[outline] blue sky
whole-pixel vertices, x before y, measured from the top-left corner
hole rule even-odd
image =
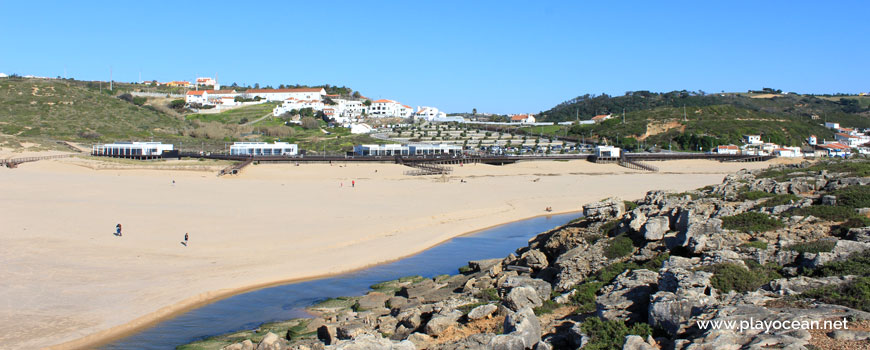
[[[181,2],[134,1],[58,2],[0,0],[0,72],[46,76],[66,75],[82,80],[108,80],[110,66],[117,81],[152,80],[186,80],[218,73],[221,84],[328,84],[349,86],[372,98],[389,98],[411,105],[432,105],[448,112],[478,111],[500,113],[539,112],[580,94],[620,94],[633,90],[668,91],[672,90],[739,91],[769,87],[804,93],[870,92],[870,43],[867,39],[870,2],[750,1],[669,1],[665,5],[649,1],[581,1],[553,2],[509,1],[372,1]]]

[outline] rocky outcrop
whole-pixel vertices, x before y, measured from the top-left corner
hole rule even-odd
[[[811,170],[807,164],[780,167],[774,176],[764,176],[760,170],[742,171],[727,176],[721,184],[679,194],[651,190],[627,212],[624,201],[614,198],[584,206],[585,218],[530,239],[528,245],[503,258],[470,261],[462,274],[432,278],[409,278],[351,300],[353,306],[338,310],[326,309],[307,327],[317,335],[299,338],[289,335],[269,333],[256,346],[250,341],[226,345],[227,350],[282,349],[515,349],[519,350],[578,349],[598,340],[583,332],[584,323],[594,318],[607,323],[606,329],[624,329],[644,323],[668,336],[654,339],[646,334],[627,334],[621,348],[636,350],[669,349],[805,349],[816,336],[827,336],[833,341],[868,341],[866,331],[840,330],[821,335],[803,330],[712,329],[699,326],[710,321],[725,322],[825,320],[831,317],[870,320],[868,312],[806,298],[808,292],[849,286],[867,275],[849,264],[852,275],[822,277],[811,272],[824,265],[849,259],[870,249],[870,227],[849,228],[817,217],[790,215],[797,208],[848,203],[848,198],[831,192],[850,186],[870,185],[870,179],[841,173]],[[751,211],[779,219],[785,227],[756,233],[724,226],[729,217]],[[627,255],[610,258],[605,253],[618,235],[630,238],[633,244]],[[828,241],[834,248],[815,254],[812,249],[797,250],[796,243]],[[768,192],[755,200],[744,200],[747,191]],[[869,208],[856,208],[855,215],[870,215]]]

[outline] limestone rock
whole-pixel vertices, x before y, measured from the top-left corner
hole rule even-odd
[[[478,306],[468,312],[467,318],[471,320],[476,320],[486,318],[493,314],[493,313],[497,311],[498,307],[493,304],[488,304],[484,305]]]
[[[286,345],[286,340],[281,339],[279,336],[271,332],[270,332],[257,344],[256,350],[283,350]]]
[[[458,326],[458,321],[464,314],[458,310],[454,310],[448,313],[433,315],[431,319],[426,324],[424,330],[426,334],[433,335],[437,335],[452,327]]]
[[[657,350],[659,349],[654,343],[652,344],[646,341],[641,337],[637,335],[627,335],[622,349],[625,350]]]
[[[625,205],[623,201],[617,198],[610,198],[603,201],[589,204],[583,206],[584,215],[588,220],[597,221],[604,221],[615,218],[621,218],[625,212]]]
[[[517,311],[527,307],[538,307],[544,304],[533,287],[521,286],[512,289],[506,296],[504,300],[505,305],[513,311]]]
[[[608,320],[628,320],[632,322],[638,322],[646,319],[650,296],[655,290],[658,282],[659,274],[645,269],[625,271],[616,278],[613,283],[603,288],[600,295],[596,299],[596,313],[601,317]]]
[[[381,308],[385,306],[385,302],[391,297],[381,292],[371,292],[360,298],[357,302],[358,310],[368,310],[372,309]]]
[[[532,287],[536,292],[539,297],[543,300],[548,299],[552,291],[552,286],[547,282],[540,279],[537,279],[525,276],[516,276],[505,279],[501,286],[503,288],[514,288],[522,286]]]
[[[528,251],[523,253],[520,257],[524,265],[529,267],[535,270],[540,270],[546,268],[549,264],[547,257],[544,253],[536,249],[532,249]]]
[[[661,240],[664,236],[665,233],[669,230],[670,220],[668,217],[662,216],[655,216],[657,217],[652,217],[646,220],[645,224],[643,226],[643,230],[644,238],[649,241],[654,241]]]
[[[514,335],[520,337],[525,348],[533,348],[541,339],[541,325],[539,320],[530,307],[525,307],[517,312],[506,317],[504,323],[504,332],[507,334]]]
[[[513,335],[506,335],[498,335],[493,337],[488,344],[487,349],[496,350],[526,350],[525,346],[521,337]]]

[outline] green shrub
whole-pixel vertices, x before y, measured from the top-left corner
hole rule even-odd
[[[777,194],[777,195],[770,197],[762,202],[756,207],[764,206],[765,207],[773,207],[781,205],[789,204],[793,202],[797,202],[802,198],[798,196],[793,194]]]
[[[795,215],[806,216],[811,215],[825,220],[834,221],[844,221],[855,216],[856,214],[853,208],[842,206],[814,205],[809,207],[797,208],[788,211],[788,215]]]
[[[839,286],[833,285],[811,290],[801,294],[804,297],[813,298],[825,303],[841,305],[870,312],[870,277],[860,277],[853,281]]]
[[[576,313],[581,314],[596,311],[595,298],[597,293],[605,284],[601,282],[593,281],[595,282],[585,282],[574,287],[576,291],[574,295],[571,296],[571,304],[576,305],[577,307]]]
[[[738,193],[738,199],[742,201],[747,200],[756,200],[775,196],[776,195],[768,192],[760,191],[746,191]]]
[[[816,269],[811,272],[812,276],[822,277],[852,275],[857,275],[870,276],[870,250],[864,250],[866,251],[851,254],[847,259],[840,261],[835,261],[827,263]]]
[[[870,226],[870,218],[865,217],[856,215],[856,216],[847,220],[841,224],[837,226],[836,233],[841,236],[845,236],[851,228],[860,228]]]
[[[625,341],[625,337],[629,335],[638,335],[644,338],[648,336],[652,335],[652,329],[647,323],[639,323],[629,326],[623,321],[617,320],[603,320],[597,317],[591,317],[584,320],[581,326],[581,330],[592,339],[582,348],[588,350],[601,350],[622,349]]]
[[[757,212],[745,212],[738,215],[723,217],[723,227],[727,229],[739,230],[745,232],[764,232],[779,228],[783,226],[782,222],[776,219],[772,218],[766,214]]]
[[[609,235],[613,233],[617,227],[620,221],[621,220],[615,219],[607,222],[601,225],[599,229],[602,234],[605,235]]]
[[[466,265],[458,268],[458,272],[461,274],[465,274],[473,272],[473,269],[468,265]]]
[[[833,193],[837,198],[837,202],[838,206],[845,206],[855,208],[859,208],[870,207],[870,186],[863,186],[857,185],[855,186],[849,186],[838,190]]]
[[[625,209],[626,212],[633,210],[639,206],[634,202],[632,201],[624,201]]]
[[[669,253],[663,253],[656,256],[652,259],[644,263],[642,267],[648,269],[652,271],[659,271],[662,267],[663,263],[671,258]]]
[[[777,272],[768,267],[762,267],[756,263],[748,269],[733,263],[722,263],[704,268],[715,275],[711,278],[711,283],[714,288],[723,292],[728,292],[732,290],[742,293],[756,290],[763,285],[774,279],[782,277]]]
[[[633,243],[631,239],[626,236],[620,235],[611,240],[605,248],[604,251],[605,256],[609,259],[612,259],[626,256],[630,254],[633,250]]]
[[[813,253],[828,252],[832,251],[835,246],[836,242],[835,240],[823,239],[814,241],[798,243],[785,247],[788,249],[800,253]]]
[[[496,288],[488,288],[483,290],[483,296],[486,301],[500,301],[501,299]]]
[[[612,264],[606,266],[598,271],[595,276],[595,280],[608,284],[614,280],[618,275],[625,271],[630,270],[640,269],[642,267],[632,262],[622,262],[618,263]]]
[[[766,250],[768,246],[768,243],[764,241],[756,240],[752,240],[741,245],[741,247],[756,248],[762,250]]]

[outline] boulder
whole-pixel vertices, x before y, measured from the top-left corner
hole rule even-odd
[[[636,232],[641,232],[641,230],[647,222],[648,218],[640,208],[637,208],[631,211],[631,218],[629,224],[630,229]]]
[[[411,334],[406,339],[411,342],[418,348],[422,349],[427,348],[429,344],[433,343],[433,338],[427,334],[415,332]]]
[[[650,296],[655,291],[660,274],[644,269],[625,271],[616,278],[613,283],[603,288],[600,295],[596,297],[596,312],[598,316],[607,320],[626,320],[632,322],[640,322],[646,319]]]
[[[547,282],[540,279],[537,279],[525,276],[514,276],[506,279],[501,285],[502,288],[514,288],[524,286],[532,287],[541,299],[548,299],[552,291],[552,286]]]
[[[616,218],[621,218],[625,212],[625,205],[623,201],[617,198],[610,198],[603,201],[589,204],[583,206],[584,215],[586,219],[593,221],[604,221]]]
[[[423,313],[421,309],[417,307],[413,308],[409,308],[398,313],[396,317],[400,324],[411,330],[418,329],[422,325],[423,317]]]
[[[502,260],[497,258],[495,259],[489,259],[469,261],[468,264],[471,269],[476,272],[486,271],[492,267],[501,264]]]
[[[821,197],[821,203],[822,205],[826,205],[835,206],[837,202],[837,200],[836,196],[830,195],[825,195]]]
[[[226,346],[221,350],[254,350],[254,346],[252,341],[248,339],[244,340],[244,341]]]
[[[489,349],[489,345],[494,335],[489,333],[476,333],[464,338],[459,339],[455,341],[440,344],[436,349],[443,350],[482,350]]]
[[[371,333],[374,331],[360,321],[356,321],[354,322],[347,322],[340,325],[336,328],[336,337],[342,340],[353,339],[359,336],[359,335]]]
[[[670,218],[663,216],[655,216],[657,217],[652,217],[646,220],[642,231],[646,240],[650,241],[654,241],[661,240],[666,232],[670,229]]]
[[[492,337],[492,338],[486,348],[486,349],[497,350],[526,350],[525,346],[521,337],[513,335],[503,335],[505,334]]]
[[[532,308],[541,306],[543,302],[533,287],[521,286],[520,287],[512,288],[510,292],[504,297],[504,304],[514,312],[527,307],[532,307]]]
[[[676,336],[684,331],[687,327],[692,326],[688,321],[693,316],[698,315],[711,300],[702,297],[691,293],[687,293],[680,296],[671,292],[663,291],[659,291],[652,296],[649,307],[648,320],[651,327],[658,327],[664,330],[671,336]]]
[[[454,310],[447,313],[433,315],[431,319],[426,324],[424,331],[426,334],[433,335],[437,335],[452,327],[458,327],[458,321],[464,314],[458,310]]]
[[[791,295],[796,295],[813,289],[820,288],[832,285],[841,285],[854,280],[855,276],[835,276],[820,278],[814,278],[803,276],[789,278],[782,278],[774,280],[768,283],[764,288],[775,293],[782,296]]]
[[[405,286],[400,290],[398,294],[407,298],[421,298],[426,294],[431,292],[437,289],[437,285],[433,280],[429,279],[424,280],[409,286]]]
[[[635,335],[629,335],[625,337],[625,341],[622,350],[659,350],[658,346],[656,346],[655,341],[650,338],[648,340],[650,341],[644,340],[641,336]]]
[[[599,244],[591,246],[581,245],[566,252],[558,257],[554,265],[558,272],[554,284],[554,288],[558,291],[566,291],[582,281],[587,277],[606,265],[607,259],[603,252],[603,245]]]
[[[539,250],[535,249],[531,249],[521,254],[520,258],[523,264],[535,270],[540,270],[546,268],[549,264],[547,257],[544,253]]]
[[[590,337],[583,332],[581,328],[582,323],[575,323],[566,331],[566,340],[573,348],[578,349],[582,348],[590,341]]]
[[[271,332],[270,332],[257,344],[256,350],[283,350],[287,345],[286,340],[282,339],[277,335]]]
[[[370,334],[364,334],[352,340],[342,340],[331,349],[338,350],[415,350],[416,346],[410,341],[393,342],[388,339],[383,338]]]
[[[487,304],[479,306],[472,309],[467,315],[468,319],[472,320],[476,320],[490,317],[494,313],[497,311],[498,307],[493,304]]]
[[[380,292],[371,292],[358,299],[357,304],[357,310],[369,310],[378,308],[382,308],[385,306],[385,302],[390,298],[390,296]]]
[[[326,324],[317,328],[317,338],[325,344],[330,345],[338,340],[338,335],[335,328],[335,325],[330,325]]]
[[[530,349],[540,342],[541,338],[541,323],[530,307],[526,307],[513,314],[506,316],[503,327],[505,334],[514,335],[520,337],[525,348]]]

